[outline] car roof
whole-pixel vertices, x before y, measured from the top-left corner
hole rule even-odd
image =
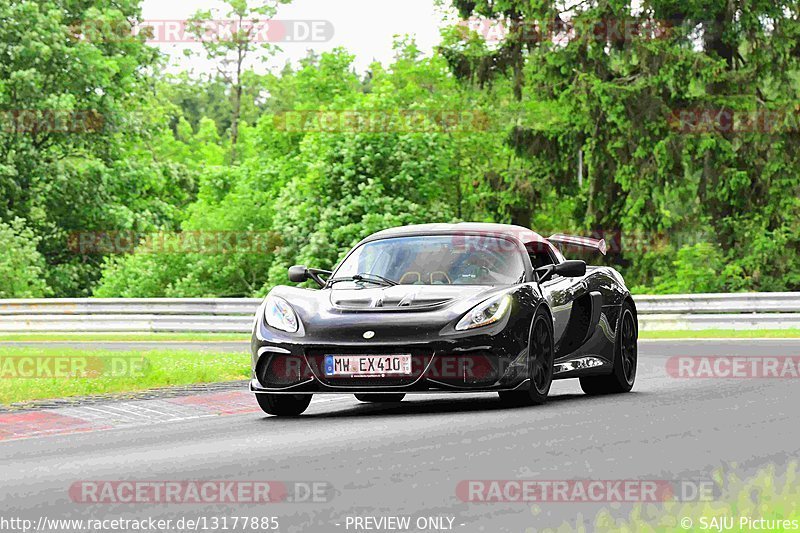
[[[518,225],[487,223],[464,222],[453,224],[446,224],[442,223],[411,225],[392,228],[380,231],[364,239],[362,243],[386,238],[428,235],[447,235],[451,234],[484,235],[492,235],[508,237],[519,241],[524,244],[535,243],[547,243],[546,239],[537,233],[527,228]]]

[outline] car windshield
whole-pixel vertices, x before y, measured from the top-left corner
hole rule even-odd
[[[389,238],[365,243],[350,254],[335,274],[335,279],[344,279],[362,275],[366,278],[370,276],[380,276],[404,285],[508,285],[521,282],[524,276],[524,265],[519,250],[513,242],[499,237],[462,235],[446,235],[442,236],[421,236]],[[361,280],[352,284],[370,284],[370,281]],[[345,285],[352,287],[351,282]]]

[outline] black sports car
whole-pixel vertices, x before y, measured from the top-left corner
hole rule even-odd
[[[352,393],[363,402],[399,402],[408,393],[493,391],[511,405],[544,403],[554,379],[579,378],[582,389],[589,394],[629,392],[634,384],[637,362],[637,321],[635,304],[621,276],[611,267],[587,267],[584,261],[566,260],[557,246],[577,246],[605,253],[605,241],[558,235],[546,239],[528,229],[511,225],[464,223],[409,226],[380,231],[357,244],[333,272],[297,266],[288,269],[291,282],[315,281],[320,290],[282,286],[272,289],[258,310],[252,338],[252,388],[262,409],[269,414],[293,416],[305,411],[314,393]]]

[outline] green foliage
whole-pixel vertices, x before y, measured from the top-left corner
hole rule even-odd
[[[267,42],[262,42],[258,36],[260,29],[264,27],[264,21],[269,20],[276,14],[278,5],[290,0],[257,0],[253,2],[246,0],[226,0],[225,7],[224,20],[233,20],[236,24],[229,32],[213,32],[210,36],[203,22],[220,18],[217,10],[200,10],[189,19],[188,30],[201,43],[207,59],[214,62],[219,75],[216,86],[221,82],[229,87],[230,119],[231,161],[237,161],[236,146],[239,140],[239,134],[244,92],[255,76],[248,76],[246,70],[248,60],[261,59],[275,51],[275,46]]]
[[[269,109],[254,126],[242,125],[239,166],[207,166],[198,172],[198,199],[186,212],[183,231],[244,231],[252,239],[266,242],[256,253],[222,253],[188,254],[181,257],[143,253],[117,259],[108,263],[96,295],[123,294],[127,296],[245,296],[263,294],[274,284],[286,282],[286,267],[297,262],[332,266],[354,242],[374,231],[402,224],[472,218],[492,219],[486,208],[493,195],[478,173],[490,161],[511,155],[498,134],[488,143],[486,131],[473,131],[474,125],[468,120],[449,125],[441,118],[441,111],[489,110],[489,96],[460,91],[441,58],[420,59],[414,43],[398,43],[398,61],[388,70],[376,63],[367,82],[358,79],[352,71],[352,56],[341,50],[306,59],[298,70],[285,70],[280,77],[263,80],[272,96]],[[334,130],[322,133],[312,119],[305,127],[295,128],[292,113],[306,111],[309,117],[320,117],[319,110],[332,111],[337,118]],[[343,118],[347,113],[364,119],[360,127],[352,128]],[[417,123],[403,119],[403,113],[416,110]],[[376,131],[372,126],[382,120],[388,122],[387,130]]]
[[[163,297],[168,294],[175,279],[179,278],[190,266],[186,256],[181,254],[155,254],[137,253],[131,255],[107,259],[104,270],[102,280],[95,292],[95,297]]]
[[[10,225],[0,222],[0,277],[0,298],[28,298],[43,297],[49,295],[50,291],[44,281],[44,259],[35,247],[39,240],[30,229],[25,227],[22,219],[14,219]]]
[[[147,68],[156,64],[158,54],[140,38],[113,31],[140,17],[138,2],[131,0],[74,2],[62,0],[0,0],[0,95],[0,222],[22,218],[37,237],[37,248],[47,262],[42,278],[57,296],[88,296],[99,274],[102,256],[78,255],[68,248],[71,233],[86,231],[142,230],[172,224],[181,205],[193,198],[192,181],[173,161],[155,160],[152,153],[136,148],[144,130],[141,119],[150,110],[138,106],[149,99]]]
[[[670,253],[674,260],[655,277],[653,288],[654,292],[668,294],[705,293],[722,292],[725,288],[726,277],[723,273],[725,269],[724,257],[719,246],[711,243],[698,243],[694,245],[683,247],[675,254]],[[643,288],[639,290],[643,292],[650,288]],[[730,271],[724,273],[730,275]]]
[[[309,57],[276,73],[257,74],[250,67],[274,51],[244,30],[227,39],[206,41],[204,53],[221,68],[215,76],[161,74],[159,55],[140,38],[110,33],[109,26],[140,17],[137,1],[0,1],[0,32],[0,197],[0,221],[24,220],[14,233],[29,238],[31,265],[46,261],[35,289],[11,289],[8,295],[49,294],[60,296],[252,296],[286,281],[286,266],[298,263],[332,268],[350,246],[369,233],[400,224],[468,220],[516,223],[548,233],[609,231],[623,236],[622,247],[600,261],[618,268],[637,292],[800,290],[800,139],[796,117],[800,91],[798,41],[797,0],[759,1],[744,6],[721,0],[677,4],[665,1],[581,3],[565,14],[557,2],[436,0],[468,17],[482,17],[506,26],[498,43],[460,25],[444,29],[437,53],[425,58],[411,38],[398,38],[392,64],[373,64],[363,77],[353,72],[353,56],[343,49]],[[92,111],[103,127],[69,132],[15,128],[13,110]],[[69,245],[73,233],[130,231],[142,237],[135,253],[76,253]],[[723,110],[760,117],[776,111],[781,120],[730,130],[677,121],[681,114]],[[251,3],[230,0],[221,18],[268,19],[280,1]],[[238,244],[184,247],[199,232],[219,243],[229,236]],[[76,21],[94,21],[90,38],[75,33]],[[670,32],[659,34],[631,30],[656,27],[668,20]],[[573,38],[556,42],[550,37],[573,25]],[[577,180],[579,153],[583,162],[582,184]],[[198,24],[213,14],[197,13]]]
[[[723,1],[677,3],[654,0],[643,2],[579,3],[566,14],[557,2],[452,0],[462,16],[484,18],[507,28],[500,43],[489,43],[462,27],[445,34],[441,49],[456,76],[472,86],[511,79],[517,97],[527,109],[543,101],[560,116],[560,120],[542,120],[540,115],[520,115],[509,141],[528,169],[543,169],[527,175],[531,188],[546,182],[573,201],[572,227],[584,231],[604,230],[643,236],[667,235],[666,241],[645,238],[646,245],[625,248],[611,259],[640,290],[667,292],[707,290],[797,290],[800,267],[800,142],[796,118],[799,21],[797,0],[742,4]],[[734,112],[735,128],[715,127],[703,129],[697,120],[675,120],[683,113],[696,118],[704,112],[718,119]],[[577,153],[584,153],[584,187],[575,181]],[[549,210],[560,202],[536,202],[528,207]],[[515,213],[515,221],[527,222],[524,211]],[[574,32],[570,38],[562,30],[567,22]],[[778,116],[774,125],[763,118]],[[524,77],[518,71],[524,60]]]
[[[301,158],[309,162],[306,172],[291,182],[279,196],[278,203],[288,207],[276,215],[275,226],[285,242],[270,272],[270,285],[286,282],[286,268],[295,262],[333,266],[353,243],[376,231],[390,227],[429,221],[451,221],[455,215],[452,190],[438,188],[441,167],[447,167],[451,156],[448,147],[431,136],[423,134],[393,135],[358,134],[353,136],[314,136],[301,145]]]

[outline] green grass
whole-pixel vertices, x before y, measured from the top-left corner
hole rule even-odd
[[[792,462],[780,471],[774,466],[766,467],[753,476],[742,480],[735,474],[723,474],[720,470],[712,477],[722,493],[718,501],[672,502],[660,504],[637,505],[627,517],[620,520],[615,520],[613,510],[602,510],[596,516],[593,524],[586,524],[581,517],[573,524],[565,523],[557,529],[543,531],[556,533],[567,532],[643,532],[718,531],[717,528],[703,527],[703,521],[708,525],[713,517],[734,517],[733,527],[723,531],[798,531],[798,526],[767,528],[751,528],[740,523],[740,517],[771,520],[793,520],[800,524],[800,481],[797,462]],[[541,511],[538,505],[532,509],[534,515]]]
[[[171,386],[230,381],[248,379],[250,372],[250,357],[245,354],[199,353],[189,351],[163,350],[140,350],[129,352],[94,350],[90,352],[67,349],[55,349],[44,347],[10,347],[0,348],[0,405],[31,400],[113,393],[129,392]],[[101,368],[99,374],[92,377],[44,377],[40,378],[16,377],[21,367],[18,360],[9,358],[33,357],[35,362],[56,356],[72,357],[74,362],[88,360],[90,368]],[[131,372],[120,372],[115,375],[109,368],[112,362],[119,368],[136,368]]]
[[[250,341],[250,334],[230,333],[84,333],[0,333],[0,342],[21,341],[84,341],[88,342],[101,341],[146,341],[150,342],[171,341],[200,342]]]
[[[672,339],[737,338],[747,339],[754,338],[758,339],[781,338],[800,338],[800,329],[764,330],[704,330],[694,331],[690,330],[682,331],[639,331],[639,338],[644,339]]]

